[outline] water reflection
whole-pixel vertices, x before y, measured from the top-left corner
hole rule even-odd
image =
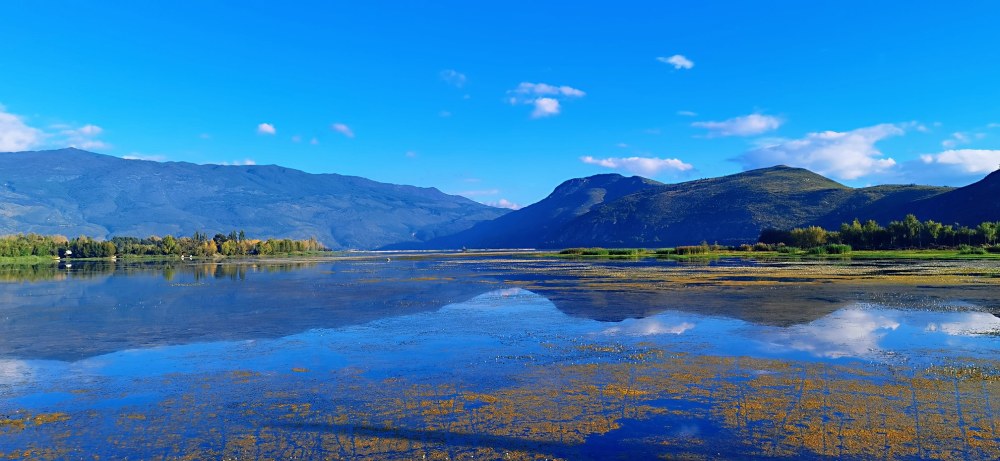
[[[432,309],[469,298],[483,291],[481,281],[467,277],[459,283],[450,271],[435,271],[430,277],[423,262],[390,265],[367,262],[348,262],[329,264],[189,264],[167,263],[143,264],[77,264],[69,274],[72,284],[62,277],[0,286],[0,356],[69,360],[125,349],[191,342],[281,337],[313,328],[326,328],[367,322],[379,318]]]
[[[1000,377],[997,360],[999,320],[967,294],[978,290],[936,290],[877,286],[859,294],[857,287],[804,289],[786,302],[766,300],[763,287],[696,286],[679,292],[673,285],[634,294],[577,281],[520,275],[505,262],[355,261],[315,264],[284,270],[245,265],[244,271],[177,264],[167,279],[163,268],[118,266],[97,277],[4,285],[0,345],[0,458],[272,458],[604,459],[621,455],[634,458],[769,458],[994,459],[1000,456]],[[754,321],[778,305],[806,313],[781,313],[777,321]],[[806,291],[826,298],[811,308]],[[744,303],[766,310],[754,314]]]
[[[643,319],[627,319],[617,323],[618,325],[603,330],[603,334],[614,335],[625,334],[623,335],[644,336],[666,334],[679,335],[696,327],[696,324],[688,321],[677,321],[677,320],[666,322],[658,318],[645,318]]]
[[[845,357],[868,357],[880,349],[879,343],[881,339],[899,327],[899,321],[887,317],[893,315],[884,312],[855,309],[843,309],[804,325],[791,327],[771,333],[769,339],[772,345],[799,351],[804,351],[822,357],[836,358]]]

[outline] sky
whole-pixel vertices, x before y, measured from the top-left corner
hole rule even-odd
[[[389,1],[358,2],[151,2],[11,1],[0,7],[0,152],[74,147],[129,159],[241,165],[277,164],[310,172],[355,175],[385,182],[432,187],[495,206],[520,207],[540,200],[566,179],[605,173],[646,176],[664,182],[687,181],[780,164],[807,168],[853,187],[896,182],[964,186],[1000,167],[1000,40],[995,31],[1000,12],[999,2],[739,2]]]

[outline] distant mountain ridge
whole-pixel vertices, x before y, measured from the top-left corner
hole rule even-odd
[[[805,169],[776,166],[731,175],[672,184],[664,184],[638,177],[627,178],[617,175],[602,175],[567,181],[540,202],[491,221],[483,222],[457,234],[427,241],[416,246],[422,248],[504,248],[527,247],[550,249],[585,246],[626,247],[661,247],[694,244],[703,241],[732,245],[754,242],[764,228],[785,229],[813,225],[836,230],[842,222],[873,219],[884,224],[913,212],[922,220],[932,219],[948,224],[955,222],[973,226],[985,220],[1000,221],[1000,172],[991,174],[979,182],[960,188],[912,185],[884,185],[860,188],[851,188]],[[564,209],[568,203],[583,202],[585,197],[603,194],[605,184],[635,184],[620,194],[605,194],[603,200],[588,202],[575,213],[559,214],[549,219],[543,210]]]
[[[639,177],[627,178],[617,174],[604,174],[583,178],[571,179],[558,186],[546,199],[490,221],[481,222],[460,233],[430,240],[417,245],[406,243],[390,246],[386,248],[531,248],[542,247],[558,239],[565,225],[588,212],[594,207],[652,187],[661,186],[659,182]]]
[[[242,229],[252,237],[316,238],[331,249],[369,249],[400,242],[418,242],[465,230],[478,222],[500,217],[510,211],[486,206],[460,196],[447,195],[435,189],[381,183],[363,178],[333,174],[313,174],[273,165],[231,166],[128,160],[70,148],[62,150],[0,153],[0,234],[31,232],[46,234],[85,235],[101,238],[112,236],[189,235],[196,231],[213,233]]]
[[[994,172],[974,184],[959,188],[912,185],[883,185],[853,189],[805,169],[782,166],[752,170],[725,176],[666,185],[643,177],[605,174],[564,181],[547,198],[515,212],[489,207],[463,197],[444,194],[436,189],[378,183],[364,178],[331,174],[312,174],[278,166],[227,166],[129,160],[72,149],[0,154],[0,234],[30,232],[104,238],[114,235],[190,235],[196,231],[212,233],[241,229],[251,236],[301,238],[315,237],[332,249],[562,248],[580,246],[631,247],[663,247],[707,242],[731,245],[754,242],[762,229],[819,225],[830,230],[856,218],[887,223],[913,213],[921,219],[974,226],[983,221],[1000,221],[1000,172]]]

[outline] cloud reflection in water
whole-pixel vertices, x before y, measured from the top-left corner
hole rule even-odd
[[[663,322],[658,316],[641,319],[629,319],[621,322],[616,326],[603,330],[602,334],[615,335],[643,336],[668,334],[679,335],[694,328],[697,324],[686,321],[674,322]]]
[[[890,313],[865,311],[860,309],[843,309],[804,325],[797,325],[773,332],[765,336],[772,345],[797,351],[807,352],[819,357],[835,358],[848,357],[865,357],[880,349],[879,342],[888,332],[898,329],[901,323],[892,317]]]

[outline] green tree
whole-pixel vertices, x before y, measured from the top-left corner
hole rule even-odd
[[[827,231],[818,226],[811,226],[807,228],[796,228],[791,231],[791,237],[796,246],[803,248],[811,248],[820,246],[826,243],[828,236]]]
[[[180,248],[176,239],[171,235],[166,235],[162,241],[163,253],[168,255],[173,254],[180,254]]]
[[[903,223],[902,223],[905,229],[905,237],[911,247],[915,242],[918,247],[922,247],[922,230],[923,230],[921,222],[912,214],[907,214],[904,219]]]
[[[939,237],[940,237],[944,226],[940,223],[936,222],[932,220],[929,220],[924,223],[924,227],[926,230],[928,235],[934,244],[937,245],[939,242]]]
[[[983,222],[978,225],[976,229],[983,239],[984,243],[992,245],[995,241],[997,236],[997,227],[995,223],[991,222]]]

